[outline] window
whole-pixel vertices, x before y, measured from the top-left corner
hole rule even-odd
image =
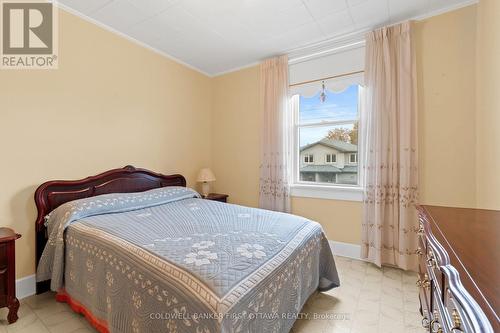
[[[304,156],[304,163],[313,163],[314,161],[314,156],[311,154],[307,154],[305,155]]]
[[[358,143],[358,126],[359,120],[358,101],[360,86],[356,84],[352,84],[338,92],[333,92],[320,86],[315,95],[307,96],[303,94],[295,95],[292,99],[292,107],[295,113],[294,120],[294,153],[296,157],[294,167],[294,184],[313,184],[335,186],[358,186],[359,182],[357,159]],[[313,155],[325,157],[313,164]]]
[[[326,162],[329,163],[336,163],[336,154],[326,154]]]

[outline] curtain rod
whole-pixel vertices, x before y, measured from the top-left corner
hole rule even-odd
[[[306,84],[316,82],[323,81],[336,78],[353,75],[356,74],[364,73],[364,70],[359,70],[361,71],[357,71],[341,74],[337,75],[323,78],[306,81],[301,82],[297,83],[291,84],[288,86],[291,87]]]

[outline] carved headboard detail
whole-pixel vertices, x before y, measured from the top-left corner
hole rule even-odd
[[[53,210],[59,206],[69,201],[110,193],[118,193],[139,192],[161,187],[172,186],[186,186],[186,179],[181,175],[164,175],[144,169],[139,169],[129,165],[122,168],[110,170],[100,174],[79,180],[55,180],[46,182],[39,186],[36,191],[34,197],[38,213],[35,226],[36,234],[36,264],[37,266],[44,248],[47,241],[46,228],[44,224],[44,217]],[[37,283],[37,294],[49,290],[50,281],[45,281],[41,283]]]

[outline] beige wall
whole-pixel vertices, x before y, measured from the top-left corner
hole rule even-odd
[[[420,184],[420,198],[422,203],[440,205],[467,207],[475,207],[475,186],[476,174],[474,158],[476,130],[475,125],[475,54],[476,32],[476,6],[471,6],[427,19],[418,23],[415,36],[417,44],[419,124]]]
[[[477,182],[476,197],[478,207],[488,209],[500,209],[500,132],[499,128],[500,122],[500,0],[481,0],[478,6],[478,20],[477,69],[477,107],[476,130],[477,135],[476,166],[476,178]]]
[[[214,185],[217,192],[230,194],[230,202],[254,207],[258,207],[260,150],[260,126],[262,114],[259,98],[259,70],[257,66],[218,77],[213,79],[213,116],[212,131],[212,166],[217,180]]]
[[[57,178],[72,179],[87,176],[109,169],[131,164],[165,173],[182,172],[192,186],[198,169],[211,164],[211,79],[60,10],[60,62],[58,70],[0,71],[0,143],[1,147],[0,180],[0,225],[13,227],[24,236],[17,243],[17,277],[23,277],[34,273],[34,227],[35,211],[33,196],[36,187],[44,181]]]
[[[362,203],[359,202],[298,197],[292,197],[292,213],[298,215],[306,217],[315,221],[320,222],[327,235],[328,239],[348,243],[357,244],[361,244],[361,231]]]
[[[423,203],[456,206],[475,206],[475,165],[474,161],[475,141],[475,68],[475,36],[476,6],[472,6],[428,19],[417,24],[416,34],[418,61],[420,129],[421,175],[421,197]],[[231,202],[254,206],[258,205],[259,157],[259,141],[261,109],[259,105],[259,75],[258,66],[214,78],[213,120],[213,165],[217,178],[216,187],[218,191],[230,194]],[[331,240],[360,244],[362,206],[360,202],[341,201],[294,197],[292,201],[292,212],[320,222]]]

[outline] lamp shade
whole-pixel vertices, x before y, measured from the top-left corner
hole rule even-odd
[[[215,176],[212,171],[208,168],[204,168],[200,170],[200,171],[197,178],[197,182],[209,182],[214,181],[216,180]]]

